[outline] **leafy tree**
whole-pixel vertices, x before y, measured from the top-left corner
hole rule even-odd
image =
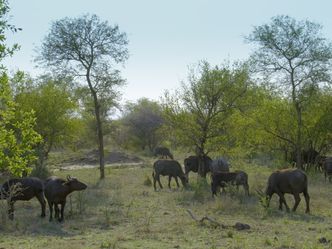
[[[122,120],[124,124],[128,127],[128,132],[130,137],[135,139],[140,148],[145,149],[147,146],[151,153],[157,145],[161,142],[161,136],[159,131],[164,122],[162,114],[161,106],[156,102],[143,98],[134,103],[128,103],[125,107],[124,115]]]
[[[101,114],[102,104],[100,100],[102,95],[113,89],[114,85],[121,85],[124,81],[117,78],[118,73],[112,70],[113,62],[118,63],[124,62],[128,57],[128,51],[126,46],[128,42],[125,33],[120,32],[118,25],[113,26],[109,25],[107,21],[102,22],[96,15],[85,15],[77,18],[65,18],[54,22],[49,33],[45,38],[43,42],[38,60],[50,67],[61,72],[84,78],[88,86],[93,99],[94,109],[94,114],[96,119],[98,143],[100,158],[100,178],[104,178],[104,147]]]
[[[77,105],[66,86],[68,83],[45,76],[42,76],[38,79],[30,79],[22,73],[18,73],[14,79],[13,84],[16,85],[16,93],[15,100],[20,110],[28,112],[34,111],[36,118],[36,129],[43,139],[39,144],[38,149],[38,156],[39,158],[38,167],[44,167],[44,162],[47,160],[49,152],[56,146],[60,146],[67,142],[69,142],[71,137],[75,134],[76,123],[74,117]]]
[[[15,44],[9,47],[6,43],[6,31],[8,30],[13,32],[14,33],[22,29],[16,27],[8,22],[7,15],[10,9],[7,0],[0,0],[0,60],[4,59],[5,57],[10,56],[16,51],[19,49],[19,45]],[[0,69],[4,69],[4,65],[1,65]]]
[[[275,152],[283,152],[284,159],[287,160],[294,147],[296,122],[293,118],[294,114],[294,110],[290,101],[275,94],[267,89],[263,86],[255,86],[248,90],[248,94],[252,95],[245,101],[253,103],[250,107],[234,116],[231,123],[236,124],[237,128],[232,130],[237,138],[239,145],[246,149],[248,156],[261,152],[267,153],[275,156]]]
[[[239,107],[239,100],[245,95],[249,81],[248,73],[245,67],[240,67],[233,69],[226,67],[219,68],[218,66],[212,67],[206,62],[201,62],[198,66],[197,71],[191,70],[188,77],[188,83],[182,83],[181,89],[172,94],[166,92],[164,99],[164,108],[166,123],[170,128],[170,132],[175,132],[177,137],[187,145],[194,148],[197,155],[202,159],[210,152],[219,150],[226,133],[226,122],[235,109]],[[204,171],[202,166],[203,160],[200,160],[199,174],[204,177]]]
[[[332,53],[331,45],[320,35],[321,26],[315,23],[308,21],[297,21],[288,16],[277,16],[272,18],[271,23],[255,27],[252,33],[246,39],[247,41],[258,45],[258,47],[251,57],[255,71],[264,78],[268,78],[275,88],[289,98],[295,111],[296,123],[296,130],[295,147],[298,168],[302,166],[301,157],[301,152],[303,145],[303,112],[307,101],[311,98],[314,88],[319,86],[320,84],[330,82],[330,73]]]
[[[39,134],[34,130],[35,122],[34,112],[24,112],[18,109],[16,104],[12,98],[12,91],[9,84],[8,78],[5,72],[5,68],[1,63],[0,70],[0,171],[4,172],[9,172],[13,175],[20,176],[27,174],[31,169],[29,166],[36,158],[34,154],[34,148],[40,140]],[[18,29],[14,26],[8,23],[7,16],[9,9],[8,2],[5,0],[0,0],[0,62],[6,57],[12,55],[19,47],[16,43],[10,48],[6,43],[6,31],[9,30],[15,33]]]
[[[308,149],[313,148],[321,153],[325,153],[332,149],[332,114],[332,93],[331,89],[326,87],[327,88],[320,89],[316,91],[306,105],[305,110],[303,117],[304,122],[304,143]]]
[[[36,160],[35,151],[35,147],[41,140],[40,135],[34,130],[35,124],[35,119],[33,111],[25,112],[17,108],[17,104],[13,101],[10,87],[8,82],[8,78],[4,73],[0,78],[0,172],[9,172],[16,176],[21,176],[29,173],[31,170],[30,164]]]

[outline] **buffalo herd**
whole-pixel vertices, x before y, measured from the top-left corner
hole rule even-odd
[[[11,221],[14,217],[14,203],[19,200],[27,201],[35,197],[37,198],[40,203],[42,212],[41,213],[41,217],[45,217],[45,210],[46,202],[44,196],[45,196],[49,206],[50,212],[50,216],[49,220],[52,221],[53,205],[55,212],[55,217],[61,223],[64,219],[64,208],[66,203],[66,199],[67,195],[74,191],[84,190],[88,187],[86,185],[75,178],[68,176],[66,180],[53,176],[43,181],[36,177],[16,178],[10,179],[3,184],[0,189],[0,199],[6,199],[8,203],[8,216]],[[59,209],[58,205],[61,205],[60,216],[59,215]]]
[[[238,188],[240,185],[244,187],[245,194],[249,196],[248,174],[243,171],[237,170],[233,172],[229,171],[230,166],[227,160],[223,157],[213,160],[207,156],[190,156],[184,159],[184,172],[180,163],[174,159],[169,149],[165,147],[157,147],[154,154],[161,157],[161,158],[154,162],[152,176],[154,189],[157,190],[157,181],[161,190],[163,187],[160,181],[160,176],[168,176],[168,187],[171,188],[171,179],[174,178],[178,188],[179,186],[178,178],[179,177],[184,188],[188,187],[189,172],[199,173],[203,178],[210,172],[212,197],[214,198],[220,188],[224,190],[229,184],[234,185]],[[50,213],[49,221],[53,221],[53,208],[54,210],[54,218],[61,222],[64,220],[64,210],[66,203],[66,196],[75,191],[80,191],[86,189],[87,185],[73,177],[68,176],[67,179],[52,176],[43,181],[36,177],[16,178],[10,179],[3,183],[0,189],[0,199],[6,199],[8,203],[8,215],[9,219],[14,219],[14,205],[17,200],[29,200],[36,197],[41,205],[41,217],[45,217],[46,202],[44,196],[45,196],[49,207]],[[286,210],[290,210],[285,199],[284,194],[293,194],[295,201],[294,207],[291,209],[295,212],[300,202],[300,194],[303,193],[306,204],[306,213],[310,212],[307,175],[301,169],[285,169],[273,172],[268,179],[265,193],[263,193],[268,205],[273,194],[277,194],[279,198],[279,209],[281,210],[284,204]],[[328,178],[331,183],[332,175],[332,157],[320,157],[321,165],[324,172],[325,180]]]
[[[249,196],[248,174],[244,171],[236,170],[232,172],[229,171],[229,164],[226,159],[221,157],[214,160],[205,155],[200,157],[192,155],[184,159],[184,173],[179,162],[174,160],[172,155],[171,160],[163,159],[157,160],[153,166],[153,174],[154,188],[156,191],[156,182],[158,181],[160,188],[162,188],[160,181],[160,175],[169,176],[168,186],[170,189],[170,181],[173,176],[179,188],[177,177],[181,179],[184,187],[188,186],[189,172],[200,173],[201,176],[206,177],[207,173],[210,173],[212,198],[214,198],[220,188],[224,189],[229,184],[234,185],[238,188],[240,185],[244,187],[245,194]],[[284,195],[285,193],[294,195],[295,203],[291,211],[296,211],[301,199],[299,194],[303,193],[306,204],[306,213],[310,213],[310,197],[308,193],[308,181],[306,173],[299,169],[289,168],[291,169],[278,170],[274,172],[269,176],[266,189],[264,195],[268,206],[273,194],[277,194],[279,198],[279,209],[282,210],[283,204],[288,212],[289,211],[289,207],[286,202]],[[325,182],[328,177],[330,183],[332,178],[332,157],[319,156],[318,154],[311,151],[304,154],[304,163],[316,163],[318,168],[324,170]]]

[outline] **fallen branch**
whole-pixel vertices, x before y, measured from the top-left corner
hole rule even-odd
[[[204,216],[200,219],[199,219],[194,215],[190,209],[187,209],[187,211],[192,218],[193,219],[197,222],[199,222],[201,226],[203,224],[205,220],[209,221],[212,224],[217,227],[227,228],[228,227],[221,223],[220,223],[214,219],[208,216]]]
[[[226,228],[230,228],[231,227],[236,229],[237,230],[243,230],[250,229],[250,226],[247,224],[242,223],[238,222],[234,225],[233,226],[227,225],[225,225],[208,216],[204,216],[200,219],[196,217],[190,209],[187,209],[187,211],[191,217],[191,218],[197,222],[201,225],[203,225],[206,220],[210,222],[214,227],[220,227],[224,229]]]

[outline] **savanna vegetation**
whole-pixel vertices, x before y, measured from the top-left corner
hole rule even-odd
[[[2,63],[0,70],[0,184],[12,177],[36,176],[44,180],[52,174],[65,178],[70,174],[89,186],[86,190],[68,195],[64,222],[51,221],[38,217],[40,209],[36,200],[15,203],[15,220],[8,220],[6,200],[0,200],[0,248],[210,248],[330,248],[332,244],[332,220],[330,183],[325,182],[321,166],[316,166],[324,157],[332,155],[332,95],[331,80],[332,44],[321,35],[322,26],[307,20],[299,21],[287,16],[276,16],[268,23],[254,28],[244,40],[256,47],[248,60],[211,65],[208,61],[200,61],[189,69],[188,76],[175,91],[165,91],[160,102],[143,98],[135,102],[121,103],[121,86],[126,83],[118,66],[125,62],[129,56],[127,35],[118,26],[99,19],[97,15],[83,15],[76,18],[68,17],[54,22],[39,49],[36,62],[45,69],[45,74],[36,77],[21,71],[10,74]],[[278,199],[274,195],[269,208],[263,195],[269,175],[276,169],[296,167],[305,171],[309,180],[310,214],[306,214],[303,196],[297,212],[278,211]],[[174,158],[182,164],[185,157],[195,154],[199,159],[198,174],[190,173],[188,188],[177,188],[172,182],[172,189],[153,190],[151,175],[155,149],[160,145],[171,149]],[[209,185],[210,177],[204,177],[204,160],[206,156],[227,158],[231,165],[231,171],[244,170],[249,176],[250,196],[232,186],[226,186],[226,192],[213,199]],[[9,3],[5,0],[0,0],[0,62],[20,48],[18,44],[8,45],[5,40],[9,30],[14,35],[22,30],[8,23]],[[308,161],[308,151],[315,151],[315,157]],[[292,207],[294,200],[288,195],[286,201]],[[113,115],[116,110],[121,112],[120,116]],[[165,187],[167,177],[161,177]]]

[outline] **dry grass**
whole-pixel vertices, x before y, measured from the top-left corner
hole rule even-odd
[[[151,167],[138,167],[122,169],[106,169],[106,180],[98,181],[99,173],[97,169],[86,169],[71,171],[71,175],[87,183],[89,187],[86,191],[72,194],[65,211],[65,222],[61,224],[39,218],[40,210],[38,201],[34,199],[28,202],[17,202],[14,222],[8,221],[0,229],[0,248],[10,249],[45,248],[51,249],[66,248],[171,248],[285,248],[332,248],[332,242],[326,243],[319,242],[320,238],[325,237],[327,241],[332,239],[332,211],[331,206],[332,194],[330,190],[332,185],[324,182],[322,175],[310,175],[309,190],[311,197],[311,207],[312,213],[308,215],[304,213],[305,207],[303,198],[296,213],[281,212],[277,210],[277,196],[273,197],[270,208],[266,209],[261,206],[255,190],[264,188],[271,169],[251,165],[235,164],[233,168],[242,169],[248,172],[251,196],[245,198],[243,188],[238,193],[233,189],[228,189],[227,193],[212,200],[208,183],[197,181],[195,174],[190,175],[191,186],[189,190],[177,189],[174,181],[171,190],[167,188],[156,192],[146,182],[151,173]],[[193,220],[187,213],[188,208],[198,217],[208,216],[229,227],[225,228],[217,227],[208,221],[200,223]],[[237,222],[250,224],[251,230],[238,231],[231,227]],[[291,207],[294,201],[292,197],[288,195],[287,200]],[[69,171],[58,171],[57,175],[66,176]],[[166,176],[161,180],[167,186]],[[0,209],[4,209],[4,201],[1,202]]]

